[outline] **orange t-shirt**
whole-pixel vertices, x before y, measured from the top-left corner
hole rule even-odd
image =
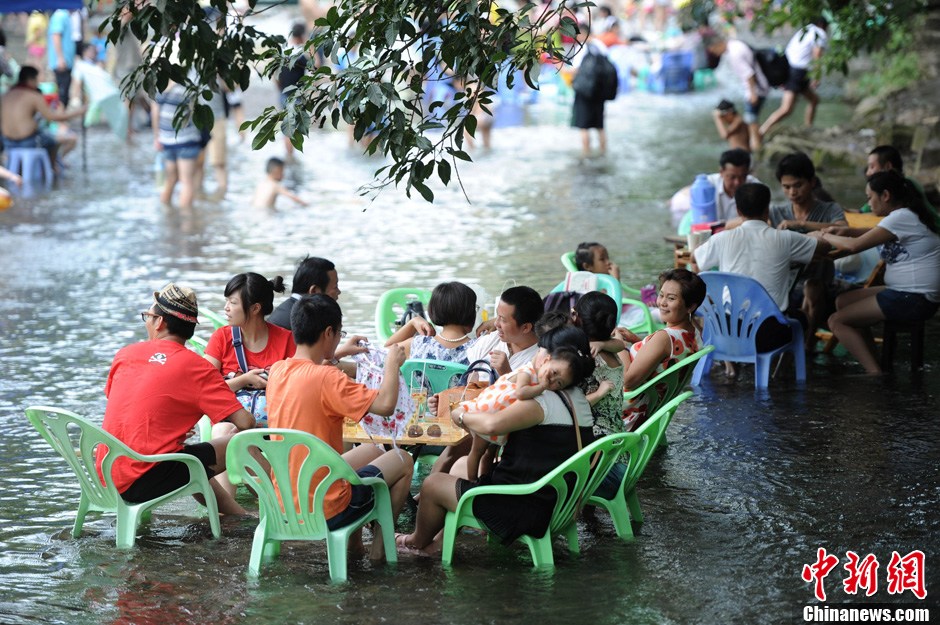
[[[358,422],[367,412],[378,394],[378,390],[368,388],[352,380],[336,367],[317,364],[307,359],[290,358],[271,365],[266,391],[270,428],[286,428],[300,430],[315,435],[341,454],[343,450],[342,427],[345,417]],[[324,500],[324,512],[327,519],[345,510],[351,499],[351,488],[347,481],[338,481],[331,486]],[[304,458],[291,456],[290,467],[292,478],[296,479]],[[322,480],[322,472],[317,472],[313,479],[314,487]],[[310,489],[311,503],[314,488]]]

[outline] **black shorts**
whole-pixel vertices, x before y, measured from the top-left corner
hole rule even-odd
[[[811,84],[808,75],[808,69],[800,69],[791,67],[790,70],[787,83],[785,85],[785,90],[797,93],[801,93]]]
[[[171,492],[187,484],[190,480],[190,471],[186,464],[178,461],[164,461],[156,464],[139,477],[133,484],[120,495],[124,500],[131,503],[138,503],[151,500]],[[214,447],[209,443],[200,443],[192,445],[185,445],[180,453],[190,454],[200,460],[205,468],[207,477],[211,478],[216,474],[210,467],[216,464],[216,455]]]
[[[350,524],[364,515],[373,508],[375,502],[374,495],[374,488],[369,485],[357,484],[351,486],[351,500],[345,509],[327,520],[328,528],[333,531]],[[358,476],[367,478],[372,477],[383,477],[381,470],[376,466],[369,464],[357,471]]]
[[[599,129],[604,129],[604,111],[605,101],[602,99],[590,99],[586,98],[576,93],[573,108],[573,113],[572,126],[581,129],[588,129],[592,128]]]
[[[777,349],[786,345],[793,339],[793,332],[790,324],[781,324],[774,316],[763,321],[758,328],[755,338],[756,349],[758,353],[763,353]],[[808,327],[808,320],[800,309],[792,310],[784,312],[785,318],[798,320],[805,334]]]

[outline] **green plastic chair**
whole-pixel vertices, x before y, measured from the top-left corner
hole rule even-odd
[[[555,535],[564,535],[571,553],[579,553],[576,523],[576,514],[586,502],[586,494],[594,491],[609,471],[620,455],[626,454],[631,458],[641,458],[643,438],[637,433],[615,433],[597,440],[574,455],[535,483],[518,485],[480,486],[465,492],[458,502],[455,511],[447,513],[444,528],[442,558],[443,565],[451,566],[456,537],[461,526],[488,530],[473,514],[473,499],[481,495],[528,495],[548,486],[555,490],[557,499],[547,531],[543,536],[522,535],[519,539],[528,546],[535,567],[554,567],[552,540]]]
[[[400,327],[396,324],[401,318],[408,302],[416,300],[421,302],[426,310],[430,299],[431,292],[424,289],[403,287],[389,290],[383,293],[376,304],[375,317],[375,327],[376,335],[383,345]]]
[[[582,271],[577,268],[575,261],[576,252],[567,252],[562,254],[560,260],[567,271],[572,272]],[[641,291],[621,283],[622,293],[624,297],[628,297],[634,299],[641,299]]]
[[[408,359],[403,364],[400,370],[405,381],[409,388],[419,388],[423,386],[428,388],[429,394],[435,394],[454,386],[457,379],[467,370],[468,366],[464,364],[430,359]],[[415,462],[433,465],[440,456],[436,453],[423,453],[425,446],[421,446],[415,457]]]
[[[262,563],[271,561],[279,555],[281,542],[288,540],[325,540],[331,580],[345,582],[347,575],[347,548],[349,535],[375,519],[381,528],[387,562],[397,562],[391,502],[388,487],[382,478],[361,478],[335,450],[312,434],[295,430],[270,428],[261,430],[250,430],[238,433],[228,442],[226,464],[230,481],[234,484],[244,483],[258,494],[260,518],[254,537],[248,568],[249,577],[258,577]],[[329,531],[323,511],[323,502],[329,486],[338,480],[345,480],[352,484],[370,485],[374,489],[375,501],[373,508],[354,522],[340,529]],[[292,479],[289,469],[289,458],[292,452],[307,454],[296,479]],[[305,505],[309,500],[312,478],[319,471],[327,474],[314,490],[312,507]],[[254,449],[260,452],[270,464],[270,474],[251,453]],[[294,497],[303,504],[298,511],[294,503]]]
[[[675,397],[690,384],[696,366],[700,360],[716,348],[711,345],[707,345],[694,354],[671,366],[635,389],[624,392],[624,404],[642,395],[647,395],[648,414],[653,414],[663,405]]]
[[[468,365],[460,363],[430,359],[407,359],[402,365],[400,371],[406,383],[411,388],[426,386],[431,394],[435,394],[454,386],[458,378],[466,372]]]
[[[34,406],[25,410],[27,418],[49,444],[64,458],[75,473],[81,487],[81,494],[72,536],[77,539],[81,534],[86,512],[93,511],[116,513],[116,546],[128,549],[134,546],[137,528],[142,520],[148,519],[153,508],[186,495],[200,494],[204,497],[213,538],[219,538],[221,533],[216,499],[201,462],[191,454],[177,453],[150,455],[137,454],[116,438],[102,429],[70,411],[44,406]],[[111,480],[112,464],[120,457],[147,462],[177,461],[185,463],[190,471],[190,482],[167,494],[149,501],[135,504],[124,501]],[[109,449],[102,463],[103,479],[96,469],[95,449],[100,443]]]
[[[194,336],[187,340],[187,344],[197,353],[200,355],[204,355],[208,342],[200,337]]]
[[[643,523],[643,517],[636,492],[636,485],[647,465],[650,458],[662,440],[666,429],[679,405],[694,393],[687,391],[672,399],[661,407],[634,432],[646,442],[640,450],[637,462],[630,461],[617,494],[611,501],[593,494],[586,499],[588,504],[602,507],[607,510],[611,517],[618,537],[626,541],[633,541],[634,535],[630,518],[639,523]]]
[[[213,312],[209,309],[201,309],[199,312],[199,316],[213,325],[214,331],[224,326],[228,325],[228,321],[223,317]]]

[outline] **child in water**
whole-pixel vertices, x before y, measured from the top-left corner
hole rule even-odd
[[[291,192],[281,184],[284,176],[284,161],[278,158],[269,158],[266,167],[266,177],[258,185],[255,191],[253,202],[254,207],[274,209],[278,195],[282,195],[303,206],[307,206],[308,202]]]
[[[721,100],[713,112],[713,117],[719,136],[728,142],[730,149],[739,148],[750,152],[749,135],[749,130],[742,117],[737,111],[733,103],[727,100]]]
[[[496,413],[510,406],[518,400],[533,399],[547,390],[561,390],[571,382],[572,361],[577,357],[575,353],[561,352],[543,363],[537,371],[532,364],[525,365],[516,370],[502,376],[473,400],[463,402],[461,406],[467,413]],[[468,480],[475,481],[479,475],[488,472],[495,454],[486,454],[491,444],[502,447],[508,440],[508,435],[500,435],[486,436],[473,432],[472,446],[467,459]]]

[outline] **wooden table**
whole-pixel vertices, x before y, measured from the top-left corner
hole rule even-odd
[[[449,417],[440,418],[429,414],[423,417],[412,419],[404,435],[394,442],[399,445],[420,445],[451,446],[456,444],[466,436],[467,432],[455,425]],[[383,437],[371,437],[355,422],[346,420],[343,427],[343,438],[346,443],[364,443],[393,444],[391,438]],[[438,425],[441,430],[441,435],[437,437],[427,435],[427,431],[430,425]],[[414,425],[420,427],[423,432],[421,436],[408,436],[408,430]]]

